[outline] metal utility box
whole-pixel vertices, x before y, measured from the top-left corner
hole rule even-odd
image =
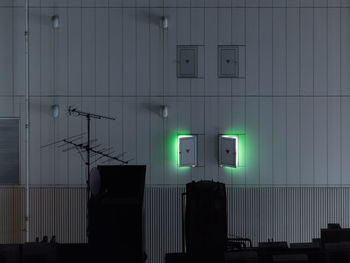
[[[178,139],[178,163],[179,167],[181,167],[188,166],[193,167],[197,166],[197,138],[198,137],[190,135],[192,136],[179,136]]]
[[[219,165],[222,166],[227,166],[236,168],[238,164],[238,137],[236,136],[220,135],[219,138]]]
[[[177,46],[177,77],[180,78],[197,78],[198,76],[198,46]]]
[[[218,77],[221,78],[238,78],[239,76],[239,46],[218,46]]]

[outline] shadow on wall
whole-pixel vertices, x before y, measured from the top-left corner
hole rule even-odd
[[[154,114],[159,115],[160,118],[161,116],[161,109],[163,105],[160,104],[155,102],[149,101],[151,102],[145,103],[142,105],[142,109],[150,112]]]
[[[151,11],[147,12],[148,11],[143,11],[137,18],[137,22],[143,23],[144,24],[148,24],[158,26],[160,26],[161,16],[157,13]]]

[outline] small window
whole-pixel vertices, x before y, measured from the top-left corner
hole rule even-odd
[[[19,184],[19,151],[20,147],[19,139],[20,135],[19,124],[19,119],[9,118],[0,118],[0,162],[1,166],[0,171],[0,184]]]

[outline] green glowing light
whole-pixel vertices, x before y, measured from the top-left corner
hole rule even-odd
[[[245,138],[245,134],[240,131],[240,129],[232,129],[225,132],[225,136],[231,137],[235,137],[237,138],[236,161],[237,165],[236,168],[228,166],[223,166],[223,169],[227,170],[229,172],[237,173],[239,174],[245,166],[245,156],[246,152],[245,145],[246,143]]]
[[[239,140],[237,135],[223,135],[220,137],[226,138],[235,139],[235,154],[236,152],[235,159],[235,166],[229,165],[225,165],[223,164],[220,166],[225,167],[236,168],[239,164],[238,154],[239,152]]]
[[[191,135],[187,135],[189,131],[185,131],[181,130],[181,131],[169,133],[167,137],[168,138],[167,143],[167,148],[169,149],[167,158],[172,169],[179,171],[177,172],[185,171],[189,170],[192,167],[179,167],[179,156],[178,158],[179,152],[179,148],[178,141],[180,136],[189,136]]]
[[[188,167],[190,166],[186,166],[180,165],[180,149],[179,151],[180,140],[181,138],[192,137],[194,136],[190,135],[179,135],[177,141],[177,155],[178,153],[177,158],[178,166],[181,167]],[[191,166],[194,167],[196,166]]]
[[[180,136],[191,136],[189,130],[180,129],[178,130],[173,130],[168,132],[166,138],[167,138],[166,143],[166,159],[168,167],[177,175],[187,175],[191,168],[192,167],[179,167],[179,146],[178,141]],[[225,131],[224,134],[226,136],[236,136],[238,141],[237,146],[237,156],[236,154],[237,162],[237,168],[227,166],[221,167],[226,171],[233,176],[241,176],[244,172],[246,164],[246,136],[244,133],[244,129],[230,129]]]

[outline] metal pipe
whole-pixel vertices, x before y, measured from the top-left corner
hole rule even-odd
[[[186,193],[182,193],[181,199],[182,205],[181,210],[182,208],[182,252],[184,253],[186,252],[185,235],[185,219],[184,202],[184,197],[188,194]]]
[[[30,135],[30,117],[29,112],[30,108],[29,97],[29,0],[25,0],[25,34],[24,32],[25,38],[25,88],[26,118],[25,128],[26,132],[26,188],[26,212],[25,219],[26,227],[25,225],[26,237],[26,242],[30,242],[30,220],[29,222],[30,216],[30,195],[29,190],[30,168],[30,141],[29,143]]]
[[[91,122],[90,114],[88,114],[87,117],[87,127],[88,131],[87,132],[88,136],[88,140],[86,149],[87,155],[87,165],[88,173],[87,188],[88,196],[89,198],[90,186],[90,164],[91,166],[90,157],[90,150],[91,152],[90,143],[90,120]]]

